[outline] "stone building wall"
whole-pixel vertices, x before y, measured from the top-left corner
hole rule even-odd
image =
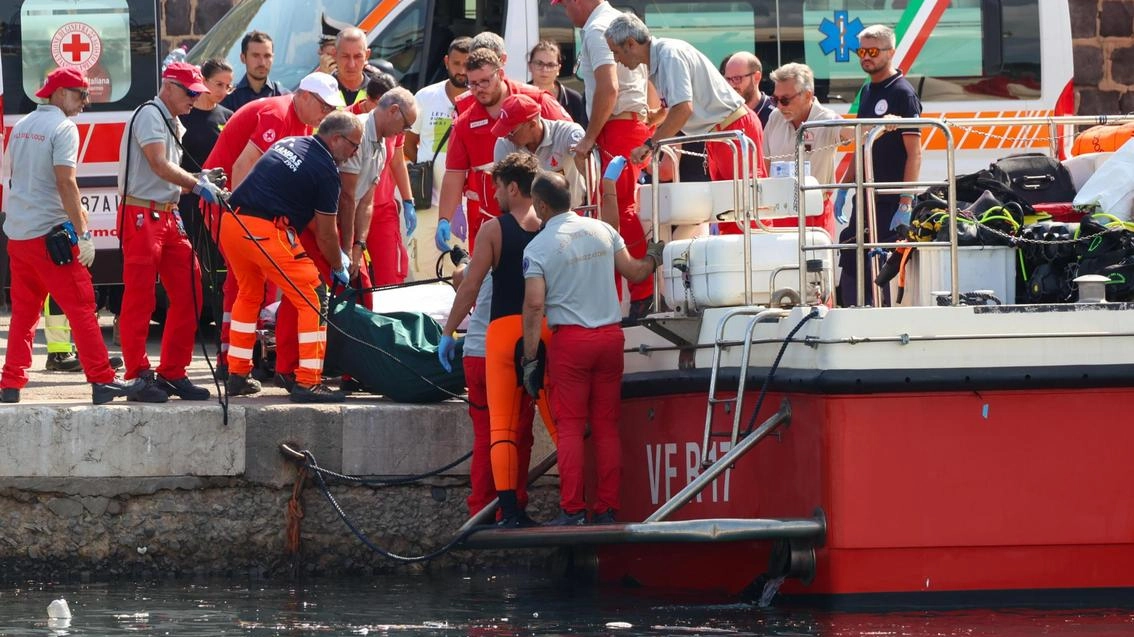
[[[1081,114],[1114,114],[1134,111],[1134,0],[1070,0],[1075,73],[1074,78],[1077,95],[1077,111]],[[184,42],[192,44],[199,40],[220,17],[240,0],[159,0],[163,15],[163,55],[171,47]]]

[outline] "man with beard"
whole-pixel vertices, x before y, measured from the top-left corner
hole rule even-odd
[[[749,52],[743,51],[731,56],[725,64],[724,77],[729,84],[744,100],[749,109],[756,113],[762,125],[766,127],[770,116],[774,109],[775,104],[769,97],[761,92],[759,84],[762,78],[762,64],[758,57]]]
[[[502,214],[485,222],[480,236],[481,248],[473,255],[450,310],[438,351],[441,365],[448,370],[455,355],[455,341],[451,335],[479,298],[482,285],[491,272],[492,288],[485,346],[485,368],[489,427],[488,432],[474,427],[474,453],[488,448],[493,479],[500,505],[502,527],[523,527],[536,525],[525,513],[526,493],[522,485],[526,479],[533,438],[531,401],[518,381],[516,352],[523,335],[522,317],[525,283],[523,272],[524,249],[538,233],[541,223],[532,206],[530,187],[539,170],[539,160],[531,153],[513,152],[494,164],[491,175],[495,186],[494,194]],[[552,440],[556,439],[554,422],[547,404],[547,392],[541,392],[535,397]],[[551,338],[545,323],[541,335],[545,345]],[[479,444],[487,434],[489,445]]]
[[[449,250],[448,242],[451,238],[450,221],[460,203],[462,189],[467,200],[468,236],[469,253],[474,252],[476,234],[484,220],[499,216],[500,212],[495,199],[491,172],[497,135],[493,133],[493,126],[500,115],[505,98],[514,94],[525,94],[540,104],[541,117],[548,120],[568,120],[569,116],[556,99],[544,91],[506,78],[500,58],[490,48],[479,48],[470,53],[466,66],[469,86],[472,97],[454,122],[446,160],[446,169],[439,198],[439,222],[434,241],[441,252]]]
[[[256,99],[279,96],[290,93],[288,89],[268,78],[274,59],[272,38],[266,33],[254,30],[245,35],[241,42],[240,61],[246,68],[246,74],[230,93],[220,104],[234,112],[244,105]]]
[[[470,37],[461,37],[451,41],[444,63],[449,78],[423,88],[414,95],[419,115],[410,132],[405,135],[404,152],[407,161],[418,162],[432,159],[434,175],[431,205],[437,206],[444,169],[449,134],[456,115],[455,105],[457,97],[467,90],[467,78],[465,66],[469,53]]]
[[[873,25],[860,32],[858,53],[861,68],[871,80],[860,90],[858,116],[866,118],[915,118],[920,116],[921,104],[916,92],[901,72],[893,64],[895,37],[893,29],[884,25]],[[921,158],[921,138],[919,129],[893,130],[888,126],[886,131],[877,138],[873,147],[873,178],[875,182],[909,182],[919,180]],[[913,197],[912,193],[875,195],[876,238],[880,242],[892,242],[897,239],[899,226],[909,226]],[[841,251],[840,256],[841,275],[839,284],[840,304],[844,306],[873,303],[871,298],[858,300],[856,287],[857,263],[854,251]],[[847,228],[840,237],[840,243],[852,243],[856,226],[854,215],[862,212],[863,207],[856,204]],[[835,205],[836,215],[840,214],[848,190],[839,190]],[[854,161],[842,181],[849,184],[855,181]],[[867,284],[867,295],[874,286]]]

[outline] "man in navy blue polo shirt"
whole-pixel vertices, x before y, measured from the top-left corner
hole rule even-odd
[[[887,117],[914,118],[921,116],[922,107],[916,91],[893,64],[896,37],[893,29],[884,25],[872,25],[859,34],[860,67],[870,76],[870,83],[863,86],[859,96],[858,118],[880,118]],[[921,138],[919,129],[897,129],[882,133],[873,144],[873,181],[878,182],[910,182],[919,180],[921,160]],[[875,210],[878,242],[892,242],[896,240],[898,227],[909,225],[913,193],[875,195]],[[841,276],[839,284],[840,305],[847,306],[859,305],[856,287],[856,260],[854,251],[843,251],[840,255]],[[847,229],[840,236],[840,243],[854,243],[855,215],[865,208],[856,204]],[[854,162],[842,182],[849,183],[855,181]],[[836,202],[836,215],[840,212],[846,190],[842,190]],[[867,281],[867,291],[873,289],[872,282]]]
[[[349,283],[345,269],[350,259],[340,251],[337,229],[337,211],[340,186],[338,167],[356,153],[364,135],[362,121],[349,112],[337,111],[325,117],[316,136],[292,137],[277,142],[262,156],[230,198],[237,216],[226,215],[221,225],[221,245],[240,290],[233,307],[230,336],[228,393],[242,396],[260,391],[259,383],[249,377],[256,325],[264,282],[273,281],[298,310],[299,366],[295,369],[296,381],[289,395],[293,402],[342,402],[346,396],[321,384],[326,338],[322,312],[325,289],[316,266],[297,237],[314,220],[317,248],[333,267],[332,278],[341,285]]]

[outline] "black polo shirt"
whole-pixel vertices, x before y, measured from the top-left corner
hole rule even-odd
[[[274,144],[256,163],[245,179],[232,194],[231,203],[235,207],[252,209],[286,217],[296,232],[302,232],[313,218],[316,211],[333,215],[337,211],[340,183],[338,168],[324,141],[317,136],[288,137]]]
[[[235,87],[232,93],[221,101],[221,105],[234,112],[244,105],[257,99],[292,93],[287,88],[268,78],[259,92],[252,91],[246,74]]]
[[[890,114],[906,118],[918,118],[922,111],[922,106],[916,92],[900,71],[880,82],[866,84],[860,92],[858,118],[880,118]],[[874,180],[884,182],[894,182],[903,181],[907,155],[903,139],[904,135],[920,136],[920,130],[899,130],[881,134],[873,146]]]

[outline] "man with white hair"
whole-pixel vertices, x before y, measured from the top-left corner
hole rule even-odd
[[[629,159],[636,164],[644,160],[656,149],[656,140],[674,136],[680,131],[690,136],[722,131],[741,131],[752,141],[750,156],[752,170],[759,176],[763,176],[763,134],[759,119],[744,103],[742,98],[730,88],[713,63],[688,42],[670,38],[653,37],[645,24],[633,14],[625,13],[613,20],[605,35],[607,42],[617,61],[631,69],[646,66],[667,114],[644,144],[633,150]],[[706,145],[709,176],[715,180],[734,179],[734,146],[724,143],[710,143]]]

